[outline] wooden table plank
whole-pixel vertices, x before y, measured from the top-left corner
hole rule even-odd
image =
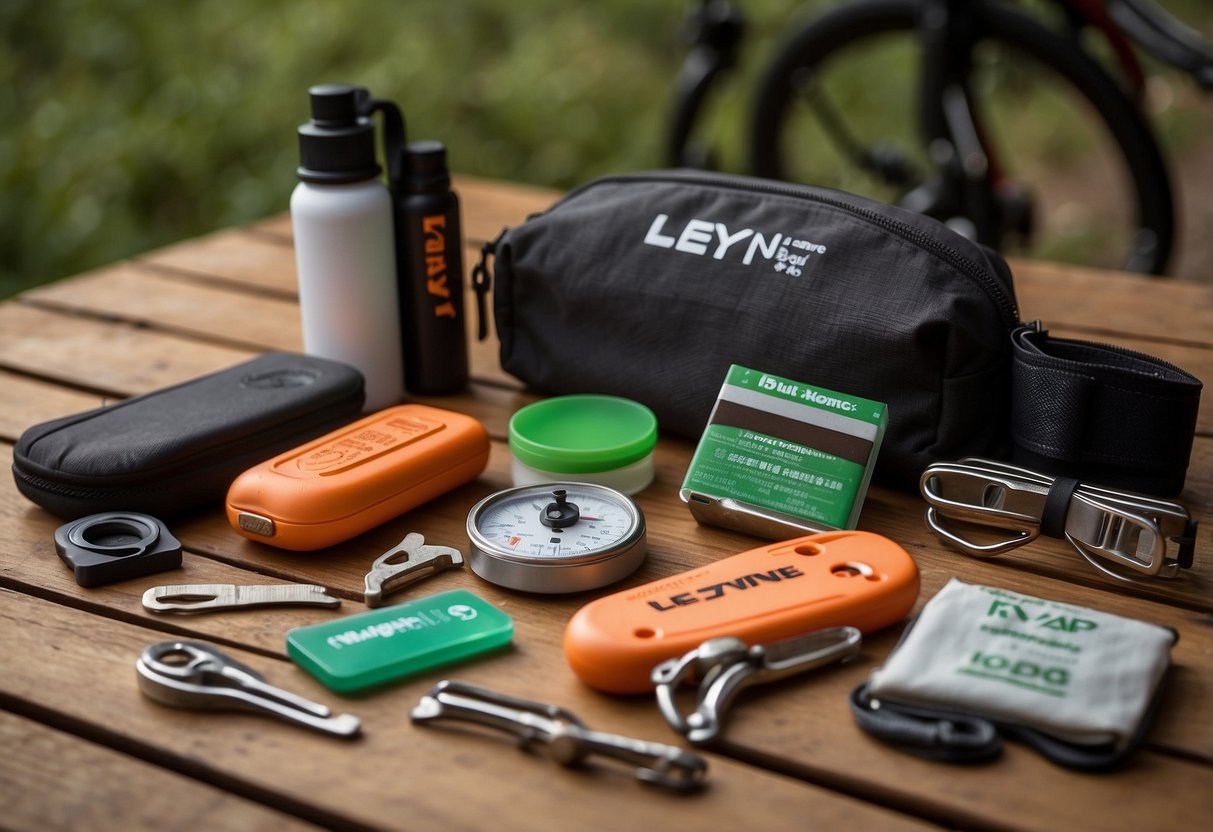
[[[297,287],[293,246],[289,243],[235,229],[219,231],[207,236],[173,244],[140,256],[135,262],[141,265],[198,277],[217,278],[234,285],[260,289],[275,296],[293,298],[297,296]]]
[[[294,300],[247,294],[235,296],[230,288],[215,281],[188,281],[168,279],[147,269],[124,263],[108,269],[53,283],[26,293],[22,300],[41,306],[153,327],[160,331],[181,334],[250,351],[301,351],[302,341],[299,307]]]
[[[231,794],[225,790],[177,774],[12,714],[0,712],[0,744],[7,752],[0,756],[0,804],[3,808],[3,827],[14,832],[46,832],[50,830],[162,830],[170,828],[239,832],[270,832],[274,830],[318,830],[317,826]]]
[[[1213,285],[1165,279],[1146,279],[1136,276],[1033,261],[1011,260],[1023,320],[1042,319],[1047,328],[1081,329],[1093,334],[1112,334],[1118,337],[1148,338],[1209,347],[1213,324]]]
[[[61,314],[18,303],[0,304],[0,360],[5,368],[88,390],[119,396],[146,392],[230,366],[253,357],[254,351],[190,340],[144,327],[103,321],[95,318]]]
[[[125,263],[118,266],[37,288],[21,296],[24,303],[43,310],[63,312],[77,319],[58,324],[65,327],[84,328],[86,319],[129,323],[167,333],[181,334],[226,347],[243,350],[248,354],[270,350],[302,351],[302,332],[298,306],[287,299],[247,294],[233,289],[227,280],[178,280],[137,263]],[[495,334],[484,342],[475,339],[471,319],[468,327],[470,371],[474,377],[508,387],[520,387],[518,381],[500,369]],[[19,339],[31,328],[28,324],[12,330]],[[474,316],[474,303],[468,302],[469,315]],[[7,313],[15,317],[17,313],[8,306]],[[44,318],[35,325],[46,325]]]
[[[0,438],[13,443],[27,427],[47,420],[97,407],[103,403],[103,397],[30,378],[0,369]]]
[[[565,771],[549,761],[521,753],[497,734],[413,727],[406,714],[430,683],[410,683],[358,700],[341,701],[290,664],[231,649],[232,656],[262,672],[272,684],[361,716],[365,735],[347,742],[253,715],[179,711],[141,698],[135,684],[134,661],[143,647],[161,638],[156,632],[0,590],[0,655],[11,670],[0,677],[0,696],[16,701],[31,701],[60,718],[99,727],[127,752],[205,778],[239,778],[248,787],[323,823],[340,818],[347,824],[390,827],[461,829],[533,829],[558,817],[562,829],[599,829],[609,814],[614,824],[626,827],[701,830],[704,816],[726,826],[749,824],[774,827],[790,817],[812,817],[832,828],[921,829],[916,821],[718,757],[711,759],[711,786],[702,794],[689,797],[644,787],[613,766],[596,764],[581,771]],[[517,694],[534,693],[526,678],[501,672],[500,662],[489,660],[460,668],[459,676]],[[41,621],[37,639],[21,638],[22,622]],[[81,696],[77,687],[81,678],[89,679],[89,695]],[[513,656],[526,650],[523,636]],[[602,711],[610,712],[614,703],[604,700]],[[77,635],[87,629],[88,641]]]

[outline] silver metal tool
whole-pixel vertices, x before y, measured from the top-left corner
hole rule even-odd
[[[361,722],[358,717],[347,714],[334,716],[329,708],[268,684],[260,674],[208,644],[188,641],[166,641],[147,646],[135,664],[140,688],[149,698],[169,706],[193,709],[240,710],[266,714],[338,737],[353,737],[360,732]]]
[[[931,464],[921,476],[920,490],[929,505],[925,522],[948,543],[971,556],[987,558],[996,556],[1028,543],[1055,525],[1054,536],[1063,536],[1096,569],[1116,579],[1131,581],[1146,577],[1172,578],[1193,564],[1196,524],[1185,507],[1173,501],[1066,480],[995,461],[969,458],[957,462]],[[959,523],[1000,532],[986,542],[975,541]],[[1062,482],[1066,490],[1058,494],[1054,489]]]
[[[364,594],[366,606],[374,608],[383,604],[383,596],[413,582],[430,576],[446,569],[462,567],[464,560],[459,550],[449,547],[425,544],[423,536],[418,533],[409,533],[399,544],[378,557],[365,577]]]
[[[191,584],[151,587],[143,594],[142,603],[145,609],[155,612],[190,613],[265,606],[294,605],[337,607],[341,604],[340,598],[329,594],[325,587],[317,585],[289,584],[243,586],[226,584]]]
[[[572,713],[559,707],[504,695],[470,684],[446,679],[433,687],[409,714],[415,723],[446,719],[468,721],[497,729],[516,736],[521,747],[528,749],[539,746],[554,760],[568,767],[578,764],[594,753],[636,765],[635,777],[643,782],[685,792],[697,790],[703,785],[708,763],[698,754],[673,746],[590,730]]]
[[[802,636],[762,645],[747,646],[744,641],[731,637],[714,638],[706,641],[680,658],[667,660],[653,669],[652,676],[660,711],[672,728],[697,746],[720,740],[726,713],[737,695],[748,686],[779,680],[849,658],[858,652],[862,639],[860,631],[853,627],[836,627],[815,631]],[[678,709],[676,691],[683,684],[698,684],[694,710],[685,714]]]

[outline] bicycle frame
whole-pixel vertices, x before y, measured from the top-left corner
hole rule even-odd
[[[981,242],[996,247],[1007,233],[1016,233],[1028,238],[1032,230],[1025,217],[1025,195],[1015,192],[1014,183],[1007,178],[966,83],[972,68],[972,50],[981,30],[974,5],[966,0],[925,0],[920,28],[923,59],[923,72],[919,95],[921,135],[939,169],[939,178],[918,194],[910,194],[908,207],[942,219],[963,215],[974,225],[970,233]],[[1120,68],[1126,90],[1139,106],[1145,89],[1145,74],[1128,38],[1110,14],[1107,0],[1054,0],[1067,19],[1077,49],[1079,32],[1089,27],[1106,39]],[[1148,7],[1137,0],[1110,0],[1115,5],[1142,15]],[[1189,55],[1177,41],[1167,41],[1177,54]],[[1135,25],[1132,31],[1138,33],[1142,25]]]
[[[942,220],[964,234],[997,249],[1016,235],[1026,242],[1032,237],[1033,199],[1022,185],[1009,177],[999,157],[994,134],[983,125],[980,97],[970,88],[976,44],[997,37],[988,19],[1000,0],[914,0],[920,10],[917,25],[921,65],[916,105],[917,133],[928,154],[928,168],[916,170],[903,153],[859,140],[827,99],[818,99],[812,107],[834,147],[853,165],[868,172],[874,180],[899,189],[901,206]],[[1140,108],[1146,81],[1133,44],[1190,73],[1201,84],[1213,90],[1213,48],[1147,0],[1051,0],[1064,16],[1061,27],[1045,27],[1100,69],[1108,84],[1121,90],[1130,109],[1137,105],[1137,123],[1148,124]],[[694,46],[684,62],[675,91],[675,104],[667,131],[666,160],[670,166],[711,167],[709,153],[692,143],[692,131],[715,82],[735,64],[745,22],[731,0],[702,0],[688,22],[694,34]],[[1141,196],[1153,206],[1148,213],[1163,223],[1158,237],[1142,236],[1125,267],[1134,270],[1158,272],[1165,267],[1170,241],[1171,196],[1166,182],[1161,183],[1161,196],[1152,193]],[[1095,31],[1110,47],[1112,61],[1096,61],[1079,36]],[[1130,138],[1146,149],[1135,158],[1160,158],[1147,130]]]

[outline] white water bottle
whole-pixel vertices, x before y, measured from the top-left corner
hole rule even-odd
[[[402,349],[396,273],[393,200],[379,177],[381,170],[375,158],[374,123],[367,117],[369,97],[365,89],[347,85],[323,85],[310,88],[312,120],[299,128],[300,155],[299,182],[290,199],[305,353],[354,365],[365,377],[367,413],[398,403],[403,395]]]

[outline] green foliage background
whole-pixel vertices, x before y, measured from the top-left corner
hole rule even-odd
[[[286,210],[297,161],[295,126],[307,118],[306,88],[315,82],[357,82],[404,107],[411,138],[439,138],[447,143],[455,172],[565,188],[604,172],[657,167],[669,91],[685,49],[679,38],[680,23],[693,0],[613,0],[609,3],[571,3],[566,0],[414,0],[402,4],[379,0],[261,0],[256,3],[204,0],[186,3],[150,3],[145,0],[6,0],[0,4],[0,28],[6,42],[0,65],[0,296],[206,231],[254,220]],[[750,75],[786,30],[830,0],[750,0],[745,73]],[[743,121],[745,97],[735,95],[722,105],[719,123],[734,127]],[[1185,0],[1199,10],[1204,0]]]

